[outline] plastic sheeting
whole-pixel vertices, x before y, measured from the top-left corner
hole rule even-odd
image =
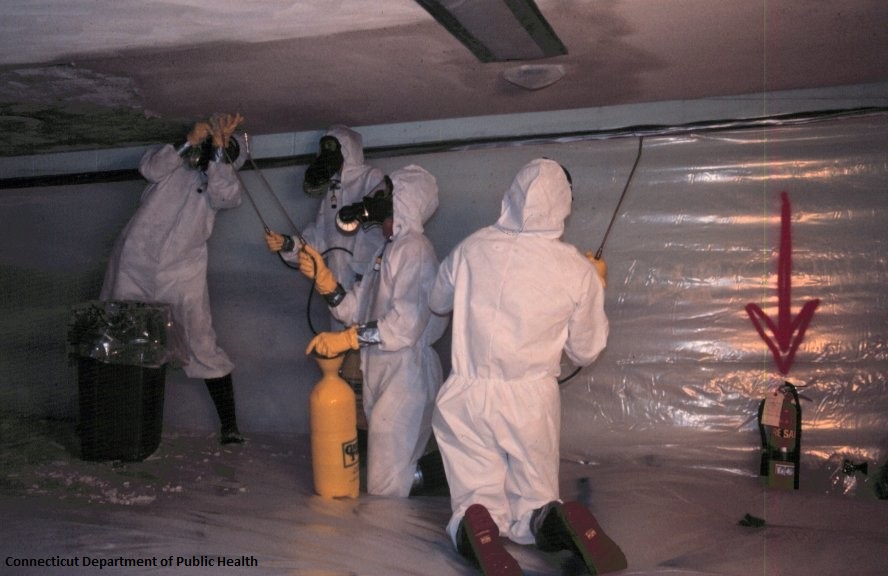
[[[0,504],[4,512],[0,541],[4,575],[67,576],[79,575],[248,576],[470,576],[478,572],[455,551],[445,529],[450,514],[449,497],[382,498],[363,494],[357,499],[323,499],[313,494],[308,438],[252,436],[246,445],[220,447],[212,434],[165,433],[159,450],[143,462],[83,462],[64,449],[74,439],[56,422],[28,423],[29,441],[17,441],[19,421],[7,419],[0,440]],[[622,576],[765,576],[830,575],[881,576],[886,573],[885,542],[888,537],[888,507],[884,501],[799,491],[768,490],[753,476],[726,471],[731,455],[704,450],[673,449],[669,451],[638,445],[596,451],[597,464],[562,463],[560,496],[586,503],[608,535],[620,545],[629,563]],[[583,573],[568,552],[546,554],[535,548],[505,542],[527,576],[551,576]],[[220,557],[234,564],[220,568]]]
[[[824,461],[843,455],[854,461],[885,461],[888,424],[887,350],[888,302],[884,288],[888,282],[886,173],[888,166],[888,116],[877,114],[842,119],[646,137],[640,161],[603,253],[610,266],[606,305],[611,324],[609,347],[595,365],[582,371],[565,385],[565,437],[570,451],[580,460],[595,452],[597,442],[664,434],[676,442],[701,440],[690,432],[739,432],[728,439],[756,441],[756,436],[741,433],[756,430],[756,408],[768,388],[785,378],[801,389],[805,455]],[[783,375],[744,308],[751,303],[760,307],[780,330],[780,306],[789,307],[789,321],[796,321],[803,303],[820,300],[789,371]],[[781,276],[777,269],[781,251],[781,195],[785,192],[791,207],[791,273]],[[778,299],[778,282],[791,282],[790,299]]]
[[[667,132],[644,132],[642,155],[603,251],[610,268],[606,305],[611,324],[609,344],[599,360],[563,385],[563,455],[578,462],[595,462],[603,447],[654,444],[737,456],[733,468],[755,474],[760,441],[755,419],[757,406],[769,386],[781,379],[769,350],[744,309],[753,302],[775,321],[779,317],[777,268],[781,243],[781,194],[786,192],[791,209],[791,316],[812,299],[821,299],[786,377],[800,388],[802,399],[802,486],[853,493],[870,476],[856,472],[846,489],[845,459],[877,469],[888,460],[888,405],[886,345],[888,327],[886,229],[888,155],[888,113],[875,113],[679,129]],[[129,182],[3,190],[0,201],[6,224],[0,231],[4,293],[0,400],[19,412],[63,418],[73,410],[76,387],[65,383],[65,324],[70,306],[97,296],[112,241],[131,215],[145,182]],[[311,336],[305,316],[309,285],[266,250],[261,223],[248,203],[219,216],[210,243],[209,281],[215,327],[221,346],[234,357],[239,419],[246,433],[306,433],[308,396],[319,375],[313,361],[302,353]],[[438,178],[441,205],[425,229],[441,257],[470,232],[496,221],[503,192],[524,162],[544,155],[569,167],[574,180],[574,207],[564,238],[586,251],[598,248],[637,154],[637,135],[631,133],[492,144],[370,160],[386,172],[416,162]],[[215,416],[207,396],[176,370],[167,375],[165,428],[216,429]],[[265,173],[298,227],[313,219],[318,204],[300,191],[302,167],[268,169]],[[262,191],[255,172],[242,172],[270,226],[288,232],[286,220]],[[446,339],[440,343],[443,362],[449,365]],[[315,299],[315,320],[323,317],[322,303]]]
[[[606,305],[611,323],[610,344],[597,362],[563,384],[562,497],[583,499],[626,553],[631,574],[884,574],[885,506],[880,497],[888,484],[888,392],[886,388],[886,186],[888,171],[888,113],[645,135],[642,156],[604,250],[610,269]],[[233,574],[466,574],[472,570],[453,550],[443,529],[449,515],[448,498],[324,500],[312,495],[307,439],[277,434],[282,429],[304,434],[308,393],[319,373],[302,351],[309,334],[302,314],[308,290],[263,245],[261,224],[247,206],[219,217],[210,246],[210,282],[218,338],[236,356],[239,416],[250,441],[244,446],[218,447],[209,399],[177,374],[168,378],[164,436],[157,454],[137,465],[78,461],[75,430],[64,418],[65,321],[71,306],[97,294],[108,251],[144,186],[134,183],[4,191],[0,199],[7,225],[0,229],[4,289],[1,378],[3,407],[56,417],[48,420],[0,418],[0,500],[8,519],[0,533],[4,558],[177,559],[254,556],[260,567],[227,570]],[[638,150],[633,136],[540,142],[374,160],[384,171],[417,162],[438,177],[442,204],[426,231],[442,256],[470,231],[495,221],[503,191],[524,161],[540,156],[554,157],[569,167],[575,182],[574,210],[564,237],[582,249],[598,248]],[[756,407],[770,385],[784,378],[744,309],[752,302],[777,321],[782,192],[791,204],[791,316],[812,299],[821,299],[786,377],[801,388],[803,423],[800,490],[768,490],[760,480]],[[512,546],[527,574],[563,574],[560,558]],[[283,196],[288,210],[305,223],[317,207],[301,193]],[[218,573],[218,567],[166,569],[102,569],[110,574]],[[301,181],[298,169],[267,171],[279,191]],[[46,568],[7,567],[14,574],[48,573]],[[749,516],[761,519],[764,525],[740,524]],[[63,573],[95,574],[93,567]]]

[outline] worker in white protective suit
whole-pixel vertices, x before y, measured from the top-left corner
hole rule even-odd
[[[378,227],[366,229],[361,228],[356,233],[347,235],[340,232],[335,223],[337,212],[344,206],[359,202],[383,182],[384,176],[381,170],[364,163],[363,140],[359,133],[343,125],[332,125],[320,139],[318,155],[305,172],[303,189],[309,196],[322,198],[314,221],[302,231],[303,238],[325,257],[327,265],[346,290],[350,289],[355,281],[365,270],[384,240]],[[298,263],[298,239],[269,230],[265,238],[271,252],[278,252],[285,261]],[[344,327],[332,318],[331,328],[339,330]]]
[[[312,246],[305,244],[300,252],[300,270],[315,281],[316,289],[326,300],[333,315],[348,327],[343,331],[319,333],[309,344],[305,352],[331,357],[350,350],[360,350],[361,366],[364,376],[364,409],[368,423],[367,492],[376,495],[405,497],[410,495],[417,478],[418,464],[431,438],[431,418],[435,397],[443,380],[441,362],[432,345],[446,330],[447,320],[430,314],[427,297],[437,271],[438,261],[434,248],[423,232],[423,225],[438,207],[438,189],[435,177],[420,166],[410,165],[390,173],[390,192],[386,186],[363,200],[366,210],[345,210],[339,218],[366,226],[380,225],[386,242],[377,252],[373,262],[364,272],[362,280],[346,291]]]
[[[433,426],[450,487],[452,514],[447,530],[458,551],[487,574],[521,574],[521,568],[501,544],[499,534],[519,544],[536,544],[544,550],[572,549],[586,555],[590,548],[570,523],[578,516],[588,525],[591,514],[577,509],[578,503],[561,503],[559,496],[560,397],[557,379],[562,351],[579,367],[592,364],[606,345],[609,327],[604,310],[604,263],[561,240],[566,219],[571,211],[572,189],[568,172],[558,162],[539,158],[522,167],[503,198],[499,221],[466,237],[442,262],[429,299],[433,313],[444,314],[452,311],[452,371],[437,397]],[[599,562],[598,572],[613,567]]]
[[[316,157],[306,169],[303,179],[303,191],[309,196],[321,199],[315,218],[302,232],[302,237],[324,257],[326,264],[347,291],[368,267],[377,251],[384,242],[380,227],[360,227],[353,233],[344,234],[335,223],[339,209],[359,202],[384,183],[383,171],[364,163],[363,139],[361,134],[343,125],[336,124],[329,127],[320,139]],[[367,449],[367,426],[363,406],[363,376],[361,372],[359,354],[346,354],[340,373],[354,390],[357,398],[358,442],[362,449]],[[269,250],[277,253],[289,265],[299,266],[298,238],[267,230],[265,238]],[[326,329],[337,331],[346,327],[331,314]],[[315,332],[315,327],[309,321],[309,327]]]
[[[217,114],[194,125],[183,144],[177,147],[170,144],[146,152],[139,164],[140,173],[151,183],[143,192],[139,206],[114,245],[100,295],[101,300],[129,300],[170,304],[177,338],[185,349],[184,357],[178,359],[188,377],[204,379],[220,420],[221,428],[220,442],[224,444],[244,442],[237,424],[232,377],[233,361],[217,344],[212,322],[207,283],[207,242],[212,232],[217,211],[239,206],[242,200],[242,191],[236,172],[245,159],[244,147],[232,133],[243,120],[239,114]]]

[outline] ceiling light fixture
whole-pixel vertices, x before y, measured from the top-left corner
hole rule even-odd
[[[533,0],[415,0],[463,44],[482,62],[538,59],[567,54],[566,48],[543,16]]]
[[[521,65],[506,69],[501,73],[504,79],[513,84],[528,90],[537,90],[551,85],[560,80],[565,75],[565,68],[561,65],[549,64],[534,64],[530,65]]]

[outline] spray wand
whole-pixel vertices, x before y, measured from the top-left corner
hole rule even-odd
[[[604,247],[610,232],[629,187],[641,157],[643,144],[643,136],[639,136],[637,152],[636,157],[618,202],[602,240],[601,244],[595,254],[595,259],[600,259],[602,256]]]
[[[638,145],[636,156],[632,167],[615,209],[600,245],[594,256],[595,260],[600,260],[602,256],[604,247],[611,229],[618,214],[622,203],[625,197],[641,157],[643,145],[643,136],[639,136]],[[558,384],[562,385],[575,376],[582,368],[576,367],[570,374],[558,380]]]
[[[276,202],[280,210],[288,221],[295,235],[304,245],[306,241],[301,232],[292,220],[273,189],[253,158],[251,152],[249,134],[243,131],[242,136],[243,136],[246,159],[259,177],[264,186],[270,195]],[[241,187],[254,209],[266,233],[272,232],[261,213],[258,206],[249,190],[245,184],[238,170],[234,170],[234,173],[240,183]],[[226,148],[223,148],[225,157],[229,164],[234,164]]]

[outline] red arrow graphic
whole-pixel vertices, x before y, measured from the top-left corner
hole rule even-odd
[[[745,309],[756,329],[771,351],[780,374],[787,375],[791,367],[797,350],[803,339],[808,326],[821,300],[817,299],[806,302],[794,320],[791,314],[791,243],[790,205],[787,193],[782,191],[781,230],[780,250],[778,260],[778,317],[777,324],[754,303],[747,304]],[[770,332],[770,336],[765,330],[765,326]]]

